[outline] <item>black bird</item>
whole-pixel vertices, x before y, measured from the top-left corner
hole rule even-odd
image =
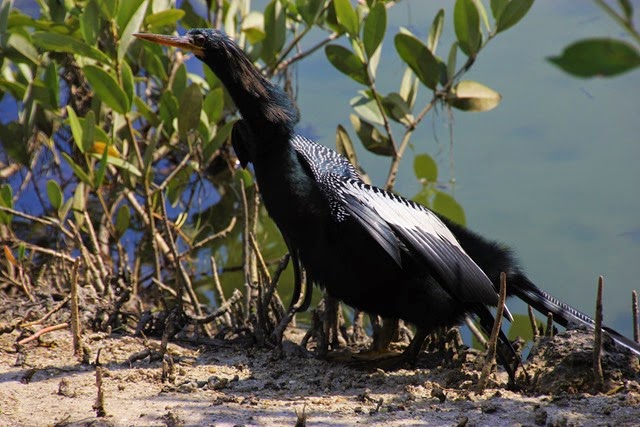
[[[404,354],[406,360],[414,359],[428,333],[438,327],[456,325],[469,314],[477,316],[484,330],[490,330],[494,321],[489,307],[498,305],[497,285],[501,271],[507,272],[509,292],[546,314],[550,310],[559,324],[579,323],[593,328],[594,320],[560,302],[534,285],[526,278],[509,250],[449,221],[443,220],[423,206],[390,192],[364,183],[355,168],[341,155],[294,132],[294,126],[298,119],[296,111],[285,92],[262,75],[238,45],[221,31],[209,29],[194,29],[181,36],[135,34],[139,38],[192,52],[215,73],[227,89],[243,118],[235,126],[233,144],[242,165],[252,164],[265,206],[281,232],[292,256],[299,295],[300,265],[306,270],[308,279],[326,290],[328,294],[358,309],[387,318],[399,318],[416,325],[417,333]],[[611,329],[606,329],[616,341],[640,355],[640,346]],[[512,348],[502,333],[500,338],[507,347]]]

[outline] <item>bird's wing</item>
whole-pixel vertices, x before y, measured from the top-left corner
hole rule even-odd
[[[493,305],[497,304],[497,294],[491,282],[485,274],[465,252],[451,232],[436,215],[423,206],[392,193],[359,181],[324,175],[322,182],[332,187],[330,193],[338,195],[346,212],[361,224],[388,253],[396,260],[396,252],[401,250],[401,242],[408,252],[429,266],[449,292],[461,301],[478,302]]]

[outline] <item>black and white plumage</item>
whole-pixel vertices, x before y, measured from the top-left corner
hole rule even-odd
[[[364,183],[355,168],[342,156],[295,133],[296,112],[286,94],[259,73],[239,47],[219,30],[195,29],[181,37],[140,34],[140,38],[189,50],[210,67],[224,84],[243,118],[236,123],[232,137],[235,150],[242,165],[252,164],[264,204],[280,230],[292,254],[298,287],[301,265],[306,270],[308,279],[322,287],[331,295],[359,309],[388,318],[400,318],[417,325],[418,331],[410,348],[415,355],[428,331],[438,327],[455,325],[469,314],[478,316],[483,327],[489,329],[494,320],[488,308],[497,304],[497,286],[501,270],[507,273],[508,291],[545,313],[551,310],[556,321],[564,325],[574,321],[593,327],[593,321],[587,316],[557,301],[531,283],[521,271],[509,250],[437,215],[420,205],[397,195]],[[640,346],[608,329],[614,339],[640,355]],[[505,336],[500,337],[509,346]]]

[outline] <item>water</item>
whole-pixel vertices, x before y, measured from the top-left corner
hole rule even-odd
[[[537,2],[524,20],[491,42],[466,78],[479,81],[500,92],[504,98],[498,109],[485,113],[455,113],[453,149],[454,170],[449,169],[449,141],[446,112],[421,125],[413,140],[414,148],[406,153],[395,190],[411,198],[420,188],[412,169],[412,153],[428,152],[438,159],[442,178],[455,176],[457,183],[453,194],[465,209],[468,227],[486,236],[507,243],[515,249],[530,278],[541,287],[586,313],[594,313],[597,275],[605,277],[605,322],[627,335],[631,335],[631,290],[640,288],[640,199],[636,188],[640,182],[640,96],[640,72],[636,71],[610,79],[577,79],[562,72],[544,59],[549,56],[558,55],[566,45],[582,38],[597,37],[629,38],[601,10],[589,2],[574,0],[561,2]],[[335,126],[341,122],[355,139],[349,120],[349,101],[360,87],[328,64],[322,51],[298,64],[299,104],[302,115],[300,127],[326,146],[335,147]],[[452,2],[406,1],[393,8],[389,17],[389,31],[395,34],[399,26],[408,26],[423,39],[439,6],[446,8],[446,28],[441,40],[439,54],[445,56],[453,39]],[[397,91],[404,68],[395,52],[392,37],[387,37],[377,81],[382,92]],[[378,185],[384,183],[389,164],[387,159],[370,155],[357,146],[360,161]],[[525,306],[511,302],[512,311],[524,312]],[[430,99],[428,91],[421,89],[422,104]]]

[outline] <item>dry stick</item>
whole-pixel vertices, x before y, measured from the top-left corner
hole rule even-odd
[[[85,246],[82,241],[82,238],[78,229],[74,223],[69,219],[69,224],[73,231],[75,235],[76,240],[81,252],[82,259],[84,259],[85,265],[93,276],[93,286],[100,295],[103,295],[105,288],[105,286],[102,280],[102,277],[93,262],[92,262],[90,254]]]
[[[87,210],[83,211],[86,226],[87,226],[89,237],[94,249],[94,254],[97,261],[98,267],[102,278],[107,278],[109,275],[103,262],[102,257],[100,253],[100,247],[98,241],[96,237],[95,230],[92,223]],[[111,287],[107,285],[106,289],[107,295],[111,295],[112,293]]]
[[[197,324],[205,324],[210,323],[217,318],[221,316],[229,313],[234,305],[241,300],[243,296],[241,292],[237,289],[235,289],[231,297],[222,304],[212,313],[206,316],[200,316],[198,317],[194,316],[189,319]]]
[[[78,258],[75,263],[73,269],[73,275],[70,286],[71,308],[71,325],[72,335],[74,354],[76,358],[81,359],[83,355],[82,353],[81,338],[81,328],[79,314],[78,284],[78,282],[80,259]]]
[[[180,276],[182,287],[187,293],[191,301],[191,303],[195,312],[198,316],[202,316],[202,311],[196,294],[194,290],[190,279],[180,260],[173,235],[170,228],[166,208],[166,202],[164,192],[160,192],[161,200],[161,206],[165,228],[171,252],[173,256],[175,266]]]
[[[96,412],[96,417],[102,418],[107,416],[105,406],[103,385],[102,381],[103,377],[103,368],[99,360],[101,349],[100,347],[97,354],[95,363],[96,367],[96,372],[95,374],[96,378],[97,396],[93,408]]]
[[[599,276],[598,280],[596,306],[594,337],[593,363],[594,375],[594,388],[598,391],[602,391],[604,384],[604,378],[602,366],[602,325],[603,309],[602,302],[603,280],[603,276]]]
[[[210,259],[213,278],[215,289],[219,296],[221,307],[227,301],[222,288],[220,278],[218,272],[217,264],[214,256],[211,256]],[[230,327],[233,325],[229,311],[224,316],[225,325],[226,323]]]
[[[494,323],[488,343],[486,358],[476,390],[478,393],[482,393],[486,387],[490,373],[495,363],[498,336],[501,329],[502,318],[503,316],[506,298],[506,275],[503,271],[500,276],[500,288],[498,304],[496,308],[496,314]]]
[[[484,348],[486,349],[488,344],[486,339],[469,316],[465,316],[465,322],[468,327],[474,336],[480,343],[483,347]]]
[[[30,215],[7,207],[0,206],[0,211],[1,211],[39,223],[45,225],[54,227],[58,227],[67,237],[73,238],[73,233],[63,227],[61,223],[54,221],[48,220]]]
[[[538,340],[539,338],[539,331],[537,326],[537,322],[532,308],[531,305],[528,305],[528,315],[530,322],[533,334],[533,338],[534,342]]]
[[[637,293],[634,289],[632,292],[632,310],[633,332],[633,338],[636,343],[640,343],[640,333],[639,320],[638,297]]]
[[[226,237],[232,230],[235,226],[238,219],[234,216],[231,220],[228,226],[224,229],[213,235],[207,237],[193,245],[188,249],[180,253],[180,257],[182,257],[188,253],[194,251],[194,250],[206,245],[212,241],[217,239]]]
[[[71,295],[67,295],[61,302],[39,319],[31,322],[21,324],[21,327],[26,328],[24,327],[29,327],[34,325],[41,324],[58,311],[71,299]]]
[[[22,340],[17,343],[19,345],[23,345],[29,342],[37,339],[44,334],[58,330],[65,329],[70,326],[67,322],[44,328],[38,331],[29,337]]]
[[[550,311],[549,313],[548,311],[547,316],[546,331],[545,335],[548,339],[553,337],[553,315]]]

